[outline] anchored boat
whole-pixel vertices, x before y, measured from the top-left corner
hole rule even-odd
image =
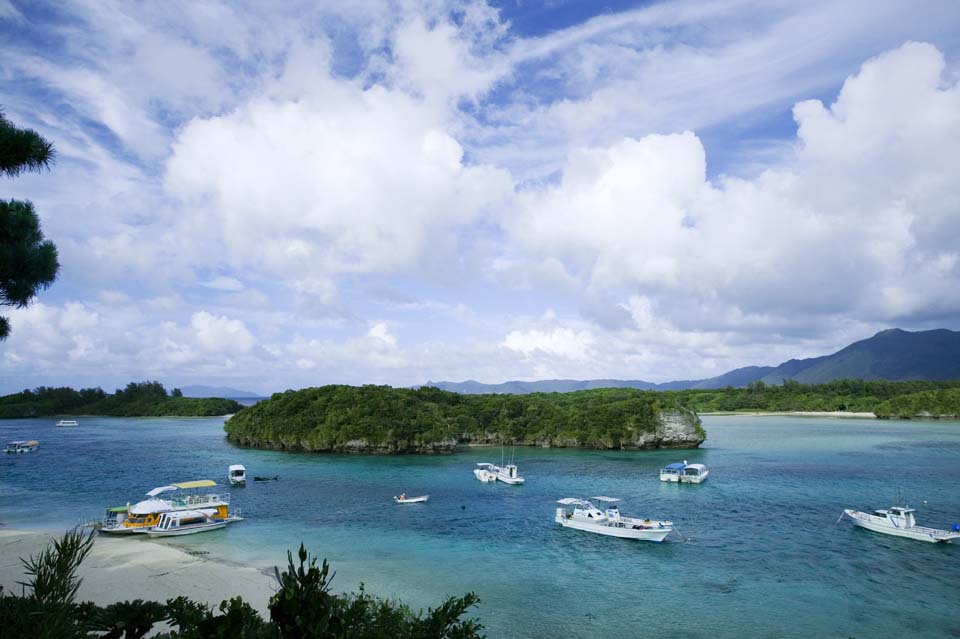
[[[125,513],[119,508],[108,509],[99,531],[110,534],[127,534],[147,532],[159,524],[161,516],[165,513],[213,509],[221,520],[229,518],[230,494],[198,493],[199,489],[213,487],[217,485],[213,480],[197,480],[158,487],[146,493],[147,499],[125,507]]]
[[[706,480],[709,474],[709,470],[705,465],[696,463],[690,464],[685,460],[682,462],[677,462],[669,464],[661,469],[659,477],[661,481],[680,483],[700,483]]]
[[[242,465],[236,464],[228,466],[228,479],[231,485],[245,485],[246,481],[246,468]]]
[[[243,520],[238,514],[223,517],[217,508],[206,508],[204,509],[176,511],[164,513],[160,516],[156,526],[146,531],[146,534],[152,537],[181,536],[225,528],[228,524]]]
[[[621,514],[617,505],[620,499],[604,496],[596,496],[591,499],[605,504],[605,510],[601,510],[587,499],[575,498],[565,498],[557,501],[562,507],[556,509],[555,521],[561,526],[612,537],[661,542],[673,531],[673,524],[669,521],[665,521],[627,517]]]
[[[485,483],[495,482],[497,479],[497,472],[499,468],[490,463],[478,463],[473,472],[478,480]]]
[[[866,513],[852,509],[844,509],[841,519],[845,516],[849,517],[855,525],[880,533],[935,543],[941,542],[949,543],[954,539],[960,539],[960,524],[954,524],[950,530],[935,529],[916,525],[914,514],[915,509],[904,506],[895,506],[885,510],[876,510],[871,514]]]
[[[402,504],[425,503],[429,500],[429,495],[426,495],[414,497],[406,497],[405,494],[403,494],[394,497],[395,503]]]
[[[57,427],[61,427],[78,426],[78,421],[74,420],[70,420],[60,419],[56,424]]]
[[[13,441],[6,444],[4,451],[7,453],[26,453],[35,451],[39,445],[39,441],[35,440],[21,440],[17,441]]]
[[[496,475],[497,480],[511,485],[522,485],[525,481],[523,477],[519,475],[517,466],[513,464],[508,464],[498,469],[497,476]]]

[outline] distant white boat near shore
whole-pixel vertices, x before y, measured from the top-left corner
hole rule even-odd
[[[62,419],[56,423],[56,426],[59,427],[78,426],[79,425],[78,421],[74,420],[68,420]]]
[[[916,525],[914,514],[916,510],[905,506],[895,506],[885,510],[876,510],[871,514],[866,513],[852,509],[845,509],[841,517],[847,516],[858,526],[875,532],[934,543],[949,543],[955,539],[960,539],[960,524],[954,524],[951,530],[935,529]]]
[[[429,500],[429,495],[425,495],[414,497],[406,497],[403,493],[399,496],[395,496],[394,499],[395,503],[402,504],[425,503]]]

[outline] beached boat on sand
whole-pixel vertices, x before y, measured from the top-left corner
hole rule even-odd
[[[557,501],[562,506],[556,509],[555,522],[565,527],[593,533],[621,538],[661,542],[674,530],[672,522],[622,516],[616,504],[620,499],[604,496],[595,496],[590,499],[603,503],[606,508],[603,512],[588,499],[572,498],[565,498]]]
[[[217,508],[205,508],[207,509],[187,510],[162,513],[156,526],[146,531],[147,536],[154,537],[181,536],[225,528],[228,524],[243,520],[238,514],[221,517]]]
[[[916,525],[914,514],[916,510],[905,506],[895,506],[885,510],[876,510],[870,514],[851,509],[844,509],[841,519],[845,516],[849,517],[855,525],[875,532],[935,543],[949,543],[955,539],[960,539],[960,524],[954,524],[950,530],[935,529]]]
[[[145,533],[157,525],[164,513],[181,511],[214,509],[217,513],[217,518],[226,519],[230,516],[229,511],[230,493],[220,494],[195,492],[200,489],[217,486],[216,482],[209,480],[197,480],[158,487],[146,493],[148,499],[126,506],[127,512],[120,518],[120,509],[108,509],[99,532],[111,534],[122,534]]]

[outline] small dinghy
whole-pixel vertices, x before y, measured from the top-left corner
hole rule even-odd
[[[263,476],[255,476],[254,479],[255,483],[256,482],[277,481],[280,478],[277,476],[273,476],[269,477]]]
[[[426,495],[414,497],[406,497],[405,494],[403,494],[394,497],[394,502],[400,504],[425,503],[429,500],[429,495]]]
[[[951,530],[935,529],[916,525],[914,514],[916,510],[905,506],[896,506],[885,510],[877,510],[870,514],[851,509],[845,509],[840,518],[849,517],[855,525],[875,532],[935,543],[949,543],[955,539],[960,539],[960,524],[954,524]]]

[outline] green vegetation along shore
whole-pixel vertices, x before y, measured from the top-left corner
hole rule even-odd
[[[62,415],[72,416],[85,415],[121,416],[125,417],[142,416],[216,416],[234,413],[242,409],[242,405],[233,400],[214,398],[183,398],[176,388],[169,394],[160,382],[131,383],[111,395],[99,388],[76,390],[67,387],[55,388],[44,387],[0,397],[0,418],[23,418]]]
[[[768,412],[807,411],[830,412],[834,411],[874,413],[878,418],[902,418],[925,417],[943,418],[960,417],[960,381],[915,381],[905,382],[841,380],[820,384],[804,384],[786,379],[782,385],[771,385],[758,381],[741,388],[672,391],[665,394],[674,396],[677,403],[687,406],[698,413],[748,411]]]
[[[667,394],[626,389],[602,389],[568,393],[517,395],[462,395],[429,387],[414,390],[379,386],[327,386],[279,393],[236,414],[224,424],[229,440],[241,445],[296,450],[387,453],[428,452],[450,452],[459,444],[495,444],[502,443],[558,447],[585,447],[603,449],[694,448],[706,438],[698,417]]]

